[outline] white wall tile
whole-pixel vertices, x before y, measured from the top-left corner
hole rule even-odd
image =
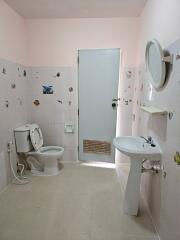
[[[77,133],[72,134],[68,134],[64,133],[64,127],[65,123],[71,123],[75,125],[76,116],[77,112],[76,108],[77,90],[76,88],[77,84],[75,81],[76,75],[74,68],[68,67],[30,67],[30,76],[29,83],[31,91],[30,92],[28,98],[29,113],[31,122],[36,122],[41,127],[44,139],[44,145],[53,145],[62,146],[65,148],[64,159],[66,161],[70,161],[75,159],[77,147],[76,138],[77,140]],[[49,84],[53,85],[54,90],[54,94],[50,95],[42,95],[42,84]],[[34,106],[33,101],[37,98],[40,102],[40,106]],[[72,86],[73,90],[71,93],[68,89]],[[56,76],[59,71],[60,77]],[[61,103],[57,101],[63,101]],[[68,102],[71,101],[71,104]]]
[[[1,59],[0,60],[0,86],[1,84],[0,93],[0,114],[1,118],[0,133],[0,176],[0,191],[8,184],[11,179],[10,175],[11,176],[7,151],[7,142],[14,140],[13,129],[17,127],[26,123],[27,121],[27,98],[28,87],[27,89],[28,84],[28,69],[24,66]],[[13,164],[16,165],[17,157],[15,153],[15,148],[13,154]],[[9,104],[8,109],[5,105],[5,101],[8,101]],[[6,74],[2,74],[4,67],[6,70]],[[11,88],[11,84],[15,84],[16,86],[15,88]],[[27,72],[27,76],[24,76],[24,70]]]

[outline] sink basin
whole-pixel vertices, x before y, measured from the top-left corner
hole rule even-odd
[[[124,137],[118,137],[114,139],[113,143],[116,148],[120,151],[126,155],[130,157],[133,157],[137,159],[141,160],[146,158],[150,160],[155,160],[157,157],[158,161],[161,154],[160,148],[157,143],[155,145],[157,146],[153,147],[150,144],[146,143],[145,139],[144,139],[140,137],[136,137],[126,136]]]
[[[138,213],[139,203],[140,188],[140,184],[142,171],[142,162],[144,159],[160,161],[161,157],[161,150],[158,144],[156,143],[152,146],[148,143],[144,139],[140,137],[125,136],[123,137],[118,137],[113,140],[113,143],[116,148],[121,152],[129,157],[131,161],[131,165],[127,183],[125,193],[123,208],[124,208],[124,212],[128,214],[129,215],[135,215],[135,217]]]

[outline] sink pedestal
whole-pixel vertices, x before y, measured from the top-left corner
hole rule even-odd
[[[140,188],[141,175],[142,161],[139,159],[133,159],[131,157],[131,161],[130,172],[128,178],[128,179],[125,192],[124,202],[123,206],[124,212],[125,213],[129,215],[133,215],[137,216],[139,206]]]
[[[118,137],[113,140],[113,143],[116,148],[121,152],[127,156],[130,157],[131,165],[126,188],[123,207],[126,214],[131,215],[137,216],[138,212],[139,205],[140,191],[140,187],[141,175],[142,165],[143,159],[146,159],[155,161],[159,161],[161,158],[162,153],[160,148],[158,144],[153,142],[155,144],[151,144],[144,139],[143,137],[123,136],[122,137]]]

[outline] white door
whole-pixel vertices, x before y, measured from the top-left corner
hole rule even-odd
[[[79,99],[79,160],[91,161],[114,162],[115,160],[115,151],[112,142],[116,132],[116,123],[118,96],[119,71],[120,53],[120,49],[96,49],[94,50],[79,50]]]

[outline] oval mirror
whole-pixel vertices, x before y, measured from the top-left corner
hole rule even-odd
[[[154,88],[158,90],[158,89],[162,88],[165,82],[166,70],[166,68],[165,61],[163,61],[164,57],[164,54],[162,49],[158,41],[156,40],[152,40],[148,42],[146,48],[146,65],[150,75],[150,80]]]

